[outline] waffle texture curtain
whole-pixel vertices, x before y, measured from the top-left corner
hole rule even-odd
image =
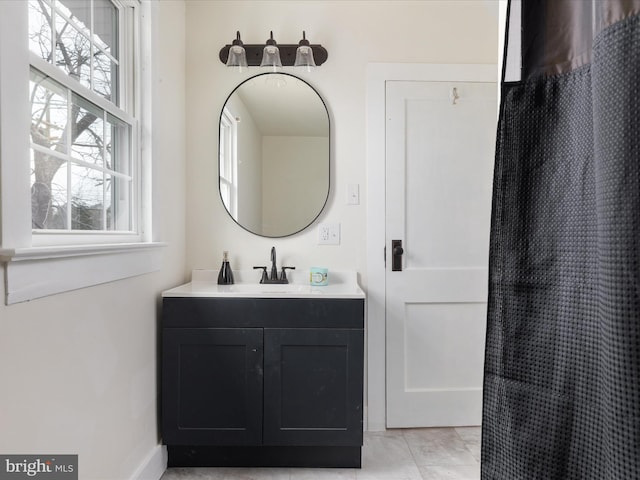
[[[495,166],[490,258],[489,299],[484,389],[481,478],[485,480],[617,480],[640,479],[640,0],[511,0]]]

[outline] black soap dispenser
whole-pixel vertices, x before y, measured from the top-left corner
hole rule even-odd
[[[234,282],[233,272],[232,271],[228,259],[228,252],[224,250],[223,255],[223,259],[221,268],[219,272],[218,279],[217,283],[221,285],[226,285],[233,284]]]

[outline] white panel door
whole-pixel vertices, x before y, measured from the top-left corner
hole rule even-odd
[[[480,425],[486,314],[489,233],[496,118],[496,83],[467,82],[411,82],[389,81],[386,87],[386,252],[387,427],[396,427]],[[392,240],[401,240],[404,252],[400,257],[402,271],[392,271]]]

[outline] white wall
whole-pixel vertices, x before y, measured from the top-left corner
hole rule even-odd
[[[80,479],[128,479],[146,472],[139,470],[159,451],[158,412],[157,405],[159,292],[185,281],[185,33],[184,26],[185,6],[182,1],[164,0],[153,5],[153,17],[155,49],[153,55],[153,141],[154,235],[156,240],[167,241],[162,270],[154,273],[10,306],[0,305],[0,453],[75,453],[79,455]],[[0,275],[0,291],[4,291],[4,271]]]
[[[326,266],[330,269],[351,269],[359,272],[361,286],[367,287],[366,256],[366,207],[364,200],[367,194],[366,123],[366,67],[368,63],[496,64],[498,48],[498,0],[357,1],[353,0],[259,1],[215,1],[187,0],[187,146],[189,190],[187,194],[188,268],[218,268],[221,252],[229,249],[233,268],[245,269],[268,262],[270,246],[277,246],[279,262],[305,269],[312,265]],[[254,68],[245,76],[228,70],[217,58],[219,49],[234,38],[236,30],[240,30],[244,43],[264,43],[271,29],[279,43],[298,43],[303,29],[311,43],[321,43],[328,51],[328,61],[311,73],[300,72],[290,67],[284,70],[302,77],[318,91],[326,103],[331,116],[331,192],[326,208],[313,226],[294,236],[280,239],[261,238],[242,230],[227,215],[216,191],[217,118],[227,96],[236,85],[260,69]],[[341,244],[337,246],[317,246],[317,222],[341,223]],[[346,206],[346,186],[359,183],[361,205]]]
[[[278,235],[286,231],[295,231],[312,222],[326,201],[328,186],[327,180],[329,149],[326,137],[278,136],[264,136],[262,140],[263,180],[263,192],[268,194],[263,195],[263,232],[268,235],[273,234]],[[306,178],[306,182],[296,182],[301,178]]]

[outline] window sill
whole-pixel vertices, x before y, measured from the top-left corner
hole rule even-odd
[[[5,301],[7,305],[31,300],[55,294],[127,278],[159,270],[161,265],[161,250],[167,244],[159,242],[147,242],[143,243],[113,244],[78,246],[37,247],[10,249],[0,249],[0,261],[5,263]]]

